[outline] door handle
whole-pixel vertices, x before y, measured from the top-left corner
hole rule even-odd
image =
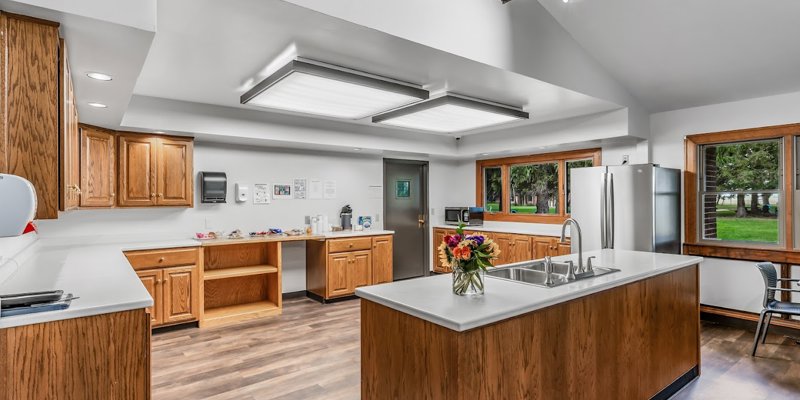
[[[421,228],[425,225],[425,221],[424,216],[420,215],[418,218],[418,227]]]

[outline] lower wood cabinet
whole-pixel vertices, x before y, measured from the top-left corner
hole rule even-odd
[[[570,242],[560,243],[559,238],[547,236],[537,236],[497,232],[484,232],[473,230],[464,232],[468,234],[480,234],[492,239],[497,243],[500,250],[500,256],[493,262],[496,266],[543,258],[547,256],[555,256],[571,254]],[[433,270],[437,273],[452,273],[450,266],[443,264],[439,258],[438,248],[446,235],[455,235],[455,229],[433,228]]]
[[[154,301],[154,305],[148,309],[152,327],[195,321],[199,319],[199,289],[198,249],[193,248],[153,250],[130,252],[125,253],[143,284],[150,294]]]
[[[330,299],[338,297],[353,295],[356,288],[368,285],[391,282],[393,274],[392,266],[393,240],[391,235],[332,239],[322,241],[308,241],[307,246],[307,290],[323,299]]]

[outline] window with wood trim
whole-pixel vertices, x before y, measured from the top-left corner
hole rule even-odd
[[[476,161],[476,203],[485,208],[485,220],[548,223],[560,223],[568,217],[570,200],[569,195],[569,177],[571,169],[601,165],[601,149],[588,149],[583,150]]]
[[[750,259],[741,249],[759,249],[779,251],[796,251],[793,238],[796,229],[791,221],[794,214],[794,144],[800,132],[800,124],[731,131],[686,136],[684,191],[685,203],[685,253],[719,257]],[[780,262],[786,255],[761,252],[760,259]]]

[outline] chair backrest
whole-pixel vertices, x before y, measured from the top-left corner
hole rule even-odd
[[[760,272],[764,281],[765,287],[765,292],[763,304],[765,308],[768,303],[775,300],[775,290],[770,290],[766,288],[773,287],[777,287],[777,273],[774,264],[770,262],[763,262],[756,265]]]

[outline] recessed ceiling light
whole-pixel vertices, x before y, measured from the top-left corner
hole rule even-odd
[[[112,80],[112,76],[103,73],[97,72],[88,72],[86,75],[90,78],[97,80],[104,81],[110,81]]]
[[[517,108],[510,107],[450,94],[373,117],[372,122],[401,127],[429,131],[448,133],[466,131],[505,123],[522,119],[528,119],[529,114]]]
[[[95,102],[89,102],[88,105],[97,108],[107,108],[107,105],[101,103]]]
[[[154,131],[154,133],[159,134],[163,134],[166,132],[158,130],[156,131]]]
[[[489,153],[481,153],[481,156],[489,156]]]
[[[565,3],[568,3],[570,1],[568,0],[562,0],[564,4]]]
[[[240,103],[275,109],[354,120],[365,118],[373,115],[427,99],[429,92],[418,87],[384,78],[314,62],[293,60],[241,96]]]
[[[354,151],[360,151],[363,149],[359,148],[353,148]]]

